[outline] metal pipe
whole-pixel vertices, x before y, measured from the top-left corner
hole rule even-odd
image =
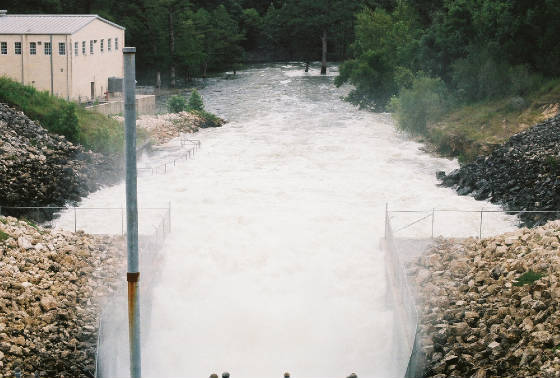
[[[130,357],[130,378],[141,378],[140,322],[139,293],[139,283],[138,230],[137,185],[136,148],[136,114],[135,91],[136,87],[135,78],[135,47],[124,47],[122,51],[124,56],[124,104],[126,147],[126,188],[127,236],[127,266],[128,300],[129,337]]]

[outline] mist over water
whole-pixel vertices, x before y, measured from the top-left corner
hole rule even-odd
[[[232,378],[281,377],[286,370],[295,378],[343,378],[355,371],[361,377],[390,377],[392,313],[385,308],[385,273],[383,253],[377,245],[383,236],[385,203],[396,209],[451,208],[476,209],[493,207],[436,186],[435,171],[455,168],[455,162],[430,156],[417,149],[421,146],[396,133],[389,116],[362,111],[339,99],[349,88],[336,89],[333,74],[321,78],[316,69],[306,75],[298,64],[258,66],[238,73],[234,80],[211,79],[202,91],[207,109],[229,120],[223,128],[201,130],[195,137],[203,142],[195,160],[178,164],[165,175],[139,177],[139,207],[159,207],[172,203],[172,231],[165,243],[158,284],[153,287],[151,325],[143,332],[143,371],[145,377],[207,377],[214,372],[230,371]],[[95,193],[83,201],[83,206],[121,206],[124,202],[124,183]],[[459,222],[447,221],[438,225],[438,232],[458,235],[466,229],[479,232],[477,215]],[[488,234],[513,227],[504,217],[497,216],[488,221],[485,229]],[[95,233],[95,221],[84,215],[78,227]],[[155,155],[151,162],[169,159],[171,152],[166,157]],[[124,373],[128,362],[123,360]]]

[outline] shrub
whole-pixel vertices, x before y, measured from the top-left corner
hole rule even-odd
[[[202,118],[203,122],[199,125],[199,127],[204,128],[214,127],[218,127],[222,126],[223,122],[223,120],[211,113],[204,111],[205,110],[200,111],[194,110],[196,111],[192,111],[192,113],[197,115]]]
[[[204,107],[203,100],[201,96],[195,88],[190,95],[187,107],[187,111],[191,112],[196,111],[204,111]]]
[[[444,82],[438,78],[432,78],[419,74],[414,78],[411,89],[402,89],[398,97],[392,97],[389,108],[395,115],[399,128],[414,135],[425,134],[427,130],[427,123],[436,121],[442,116],[446,109],[448,104],[447,98],[448,94]]]
[[[534,272],[531,269],[520,276],[514,284],[514,286],[521,286],[529,284],[532,284],[544,276],[542,273],[538,273]]]
[[[184,97],[180,95],[173,95],[175,96],[171,96],[168,100],[167,107],[169,112],[172,113],[178,113],[186,110],[186,102]]]

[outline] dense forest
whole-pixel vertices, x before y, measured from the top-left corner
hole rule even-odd
[[[543,78],[560,76],[560,5],[558,0],[232,0],[3,0],[1,5],[11,13],[95,13],[126,27],[127,45],[138,47],[137,60],[141,81],[152,84],[161,82],[172,87],[180,81],[238,67],[246,62],[291,60],[308,61],[323,61],[323,72],[327,61],[343,61],[336,84],[352,83],[355,87],[348,99],[354,103],[379,111],[389,109],[396,111],[401,126],[414,132],[422,132],[427,120],[436,117],[453,103],[464,103],[511,94],[523,95],[542,84]]]
[[[400,127],[413,133],[424,134],[426,126],[454,106],[507,97],[513,98],[508,106],[524,108],[527,95],[547,82],[552,85],[551,79],[560,76],[560,4],[557,0],[410,0],[394,2],[374,8],[364,8],[356,15],[355,40],[351,45],[352,57],[342,65],[336,81],[338,85],[349,82],[356,86],[348,98],[354,103],[377,110],[389,109],[395,113]]]
[[[192,77],[205,77],[208,73],[238,68],[243,62],[290,60],[314,61],[323,59],[340,61],[350,56],[348,48],[353,40],[355,14],[365,6],[376,8],[377,2],[333,0],[135,0],[125,1],[98,0],[2,0],[2,9],[8,9],[9,13],[94,13],[126,27],[126,45],[137,47],[137,61],[140,78],[151,83],[162,80],[173,88],[178,80],[187,80]]]

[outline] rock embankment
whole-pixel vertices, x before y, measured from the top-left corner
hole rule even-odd
[[[217,117],[213,120],[204,119],[201,115],[188,112],[180,112],[178,113],[169,113],[157,115],[146,115],[140,116],[137,120],[137,127],[147,132],[152,140],[157,144],[163,144],[171,140],[180,136],[184,133],[196,133],[200,128],[215,127],[222,126],[226,121]],[[116,115],[115,119],[124,123],[124,118]]]
[[[99,312],[103,302],[117,287],[117,281],[125,270],[123,249],[114,245],[122,245],[122,239],[87,235],[82,232],[75,233],[47,230],[11,217],[0,217],[0,329],[0,377],[12,377],[16,368],[20,369],[25,375],[37,373],[41,377],[92,377],[94,372]]]
[[[100,154],[84,150],[81,146],[73,144],[61,136],[50,134],[38,124],[32,121],[21,112],[0,103],[0,194],[0,204],[3,214],[21,215],[21,212],[11,211],[5,207],[38,206],[62,206],[68,201],[76,201],[91,192],[97,190],[102,183],[114,181],[119,177],[119,170],[115,168],[114,162]]]
[[[480,157],[475,161],[447,174],[439,171],[437,175],[443,186],[455,187],[460,195],[471,195],[480,200],[488,199],[492,202],[502,204],[509,210],[554,211],[560,210],[560,115],[513,136],[504,144],[497,148],[488,157]],[[560,218],[560,212],[546,213],[522,214],[521,218],[524,223],[530,226],[544,224],[547,220]]]
[[[481,240],[469,239],[463,241],[441,240],[430,250],[409,266],[411,281],[415,283],[419,301],[421,349],[425,358],[425,376],[441,378],[448,377],[474,377],[478,378],[505,377],[535,378],[560,377],[560,220],[532,229],[525,228],[500,236]]]

